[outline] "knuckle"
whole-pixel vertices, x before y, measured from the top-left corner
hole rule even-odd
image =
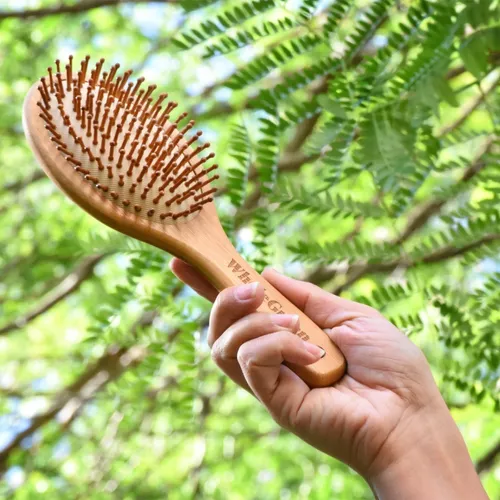
[[[277,417],[273,417],[278,424],[282,427],[288,430],[292,430],[298,427],[298,418],[295,413],[285,412],[282,411],[275,416]]]
[[[211,358],[213,362],[214,362],[216,366],[220,367],[221,360],[218,352],[214,349],[212,349],[211,354]]]
[[[248,368],[249,366],[252,362],[252,355],[248,348],[244,343],[238,350],[237,355],[237,360],[241,367],[244,368]]]
[[[237,359],[239,364],[243,371],[244,371],[250,376],[260,369],[259,367],[256,354],[254,348],[248,343],[242,345],[239,349],[237,353]]]
[[[245,332],[250,331],[255,334],[262,330],[262,324],[261,320],[258,315],[254,314],[249,315],[245,316],[238,321],[238,328],[240,332]]]
[[[227,342],[220,337],[214,344],[211,350],[211,356],[213,361],[220,367],[226,363],[233,358],[228,354],[227,349]]]
[[[302,340],[298,336],[291,332],[287,331],[279,331],[272,334],[275,340],[276,345],[279,347],[283,347],[288,345],[294,349],[302,349]]]
[[[363,343],[366,339],[367,334],[366,331],[366,327],[360,317],[355,319],[349,320],[335,328],[336,332],[347,340],[349,344],[358,344]]]
[[[234,292],[235,287],[231,287],[223,290],[218,294],[214,303],[214,307],[217,314],[222,313],[226,314],[229,312],[234,312],[236,306],[238,306],[238,302],[235,297]]]
[[[223,350],[220,345],[220,343],[216,341],[213,345],[211,351],[211,357],[215,364],[220,367],[221,364],[224,358],[223,354]]]
[[[218,294],[214,302],[213,309],[214,310],[214,314],[216,314],[220,311],[226,309],[229,298],[228,295],[228,289],[225,289]]]
[[[212,321],[209,324],[207,335],[207,342],[209,347],[212,348],[217,340],[216,334]]]

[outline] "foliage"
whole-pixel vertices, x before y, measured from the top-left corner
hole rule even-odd
[[[495,0],[337,1],[296,0],[123,2],[9,1],[0,9],[0,220],[1,395],[0,464],[6,480],[0,488],[2,498],[156,498],[294,498],[372,498],[369,489],[357,475],[279,429],[252,398],[221,376],[211,362],[206,342],[209,305],[179,283],[168,270],[169,255],[104,228],[64,198],[38,168],[22,133],[22,102],[29,87],[56,57],[98,55],[132,68],[153,81],[192,114],[216,151],[222,176],[218,210],[225,227],[239,249],[259,269],[270,264],[331,291],[378,308],[425,351],[444,396],[459,423],[491,498],[499,498],[498,474],[500,346],[500,215],[499,211],[500,109],[499,1]]]

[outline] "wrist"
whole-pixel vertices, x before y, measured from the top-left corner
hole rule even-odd
[[[438,404],[414,414],[405,421],[401,429],[394,432],[384,445],[374,466],[366,476],[366,478],[378,499],[402,499],[408,500],[424,498],[445,500],[474,499],[488,499],[476,473],[462,437],[443,400]]]

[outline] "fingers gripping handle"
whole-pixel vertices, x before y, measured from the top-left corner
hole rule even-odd
[[[265,292],[265,296],[263,304],[258,308],[259,312],[269,312],[281,314],[295,314],[299,315],[300,327],[296,333],[301,339],[317,345],[325,351],[325,355],[318,361],[310,365],[305,366],[293,365],[289,365],[292,370],[296,373],[311,387],[325,387],[331,385],[342,377],[345,371],[345,360],[341,352],[333,343],[324,331],[318,327],[315,323],[262,277],[257,280],[264,286]]]
[[[264,301],[257,311],[261,312],[283,314],[295,314],[299,316],[300,328],[296,334],[302,339],[317,345],[325,351],[325,355],[318,361],[308,366],[303,366],[288,364],[291,369],[296,373],[311,387],[325,387],[331,385],[342,377],[345,372],[346,366],[345,360],[341,352],[333,343],[324,331],[317,326],[314,322],[270,284],[260,275],[234,251],[233,255],[228,256],[224,266],[218,266],[214,268],[205,270],[206,275],[219,291],[229,287],[257,281],[263,285],[265,292]]]

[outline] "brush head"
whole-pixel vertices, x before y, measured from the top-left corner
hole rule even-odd
[[[200,156],[211,144],[194,144],[202,135],[201,131],[188,138],[188,134],[196,123],[192,120],[183,125],[188,113],[181,113],[174,120],[171,116],[178,104],[167,100],[168,94],[160,94],[154,98],[156,85],[145,86],[143,77],[134,82],[129,81],[132,71],[118,74],[119,64],[112,66],[108,72],[104,72],[104,59],[99,60],[93,69],[89,67],[90,56],[86,57],[77,69],[73,65],[73,56],[63,68],[59,59],[55,63],[55,70],[49,67],[47,76],[42,77],[35,90],[36,96],[37,116],[25,121],[29,133],[45,136],[36,138],[38,143],[45,141],[51,144],[59,157],[49,162],[45,153],[44,167],[50,171],[53,164],[63,165],[77,174],[74,180],[91,186],[101,196],[92,198],[112,205],[145,221],[164,225],[186,221],[198,214],[204,206],[211,203],[216,189],[209,185],[218,175],[208,178],[207,174],[216,169],[217,164],[205,169],[204,164],[214,157],[213,153]],[[87,187],[81,192],[89,192]]]

